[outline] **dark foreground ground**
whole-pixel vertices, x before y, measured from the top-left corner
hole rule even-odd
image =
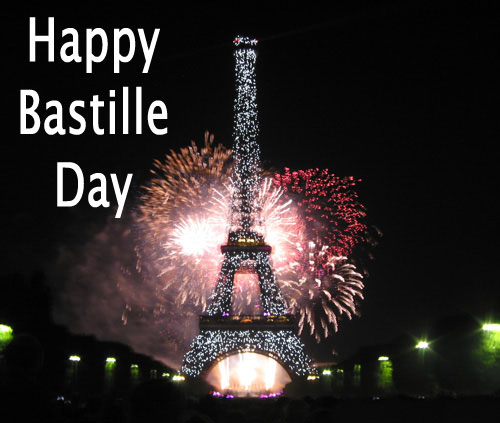
[[[166,379],[152,379],[132,384],[118,382],[107,389],[89,389],[89,384],[85,390],[80,385],[71,383],[65,387],[50,384],[54,375],[50,373],[44,378],[41,372],[44,355],[41,346],[35,338],[27,335],[15,338],[2,353],[4,357],[0,361],[0,423],[22,422],[53,423],[145,423],[178,422],[239,423],[268,422],[272,423],[299,422],[365,422],[450,422],[485,423],[500,421],[500,392],[491,396],[458,396],[453,394],[429,398],[414,398],[399,396],[362,398],[310,397],[301,394],[302,390],[295,392],[295,396],[266,399],[223,399],[201,394],[194,396],[195,388],[186,381],[177,385]],[[83,367],[80,377],[89,370]]]
[[[225,400],[213,401],[208,408],[203,407],[201,401],[197,411],[203,414],[188,414],[185,421],[232,422],[362,422],[475,422],[485,419],[495,421],[500,415],[500,400],[496,398],[471,398],[451,399],[451,398],[420,400],[398,398],[392,399],[340,400],[330,397],[325,397],[318,399],[305,398],[300,400],[283,398],[276,400]]]
[[[187,398],[178,392],[175,386],[167,382],[159,381],[150,381],[137,386],[129,397],[123,397],[111,394],[85,398],[74,395],[70,397],[50,398],[35,386],[28,387],[12,386],[1,394],[1,422],[83,422],[87,423],[114,422],[120,423],[201,422],[241,423],[252,422],[398,422],[497,422],[500,415],[500,397],[478,397],[418,399],[402,398],[339,399],[332,397],[293,399],[283,397],[276,399],[220,399],[209,396]]]

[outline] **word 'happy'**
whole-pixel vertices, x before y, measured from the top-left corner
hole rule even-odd
[[[105,30],[101,28],[86,29],[85,43],[86,45],[85,53],[86,73],[92,73],[93,63],[99,63],[104,60],[108,52],[108,36]],[[134,32],[128,28],[113,29],[113,55],[114,73],[120,73],[120,64],[130,62],[134,56],[136,47],[136,41]],[[48,43],[48,62],[54,62],[55,44],[55,39],[54,18],[48,18],[48,35],[36,35],[36,18],[32,17],[30,19],[29,43],[30,47],[30,62],[36,62],[36,44],[44,42]],[[62,38],[68,40],[61,46],[60,53],[61,60],[67,63],[74,61],[78,63],[82,62],[82,57],[79,50],[79,32],[74,28],[65,28],[62,32]],[[148,73],[159,34],[160,29],[156,28],[149,43],[143,28],[137,30],[145,61],[142,73]],[[122,52],[122,38],[126,37],[128,46],[128,50],[125,55]],[[100,50],[97,55],[97,49]],[[98,39],[97,44],[95,39]]]

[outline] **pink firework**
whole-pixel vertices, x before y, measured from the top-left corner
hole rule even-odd
[[[349,256],[356,245],[366,241],[364,237],[367,227],[364,221],[366,214],[363,206],[359,201],[354,187],[359,180],[355,180],[353,176],[341,178],[332,174],[326,169],[322,170],[316,169],[301,170],[292,172],[287,167],[284,174],[275,173],[274,184],[284,190],[284,199],[291,199],[300,209],[309,226],[312,238],[318,245],[327,246],[327,256]]]
[[[144,189],[137,217],[140,242],[137,249],[139,256],[139,266],[142,272],[157,281],[157,288],[160,298],[167,298],[181,308],[194,307],[195,313],[205,309],[209,295],[217,277],[221,260],[220,247],[225,241],[227,237],[229,214],[228,204],[231,167],[231,151],[221,145],[213,146],[213,137],[206,132],[204,147],[198,148],[194,142],[189,148],[182,148],[179,152],[173,151],[166,155],[164,161],[156,161],[152,179]]]
[[[255,204],[260,213],[256,221],[256,229],[272,247],[272,262],[290,312],[298,314],[301,332],[306,328],[318,341],[338,328],[338,316],[345,315],[350,318],[357,313],[356,301],[362,298],[362,278],[348,258],[357,244],[364,242],[364,211],[353,189],[357,181],[352,178],[339,178],[324,171],[314,170],[291,172],[287,168],[284,174],[276,174],[274,178],[264,178]],[[159,305],[167,303],[176,307],[159,307],[162,311],[157,317],[168,325],[170,311],[193,319],[207,307],[222,261],[220,246],[227,241],[232,194],[230,177],[232,172],[231,151],[221,146],[213,147],[213,137],[206,134],[204,148],[199,148],[194,144],[177,152],[172,151],[162,162],[156,162],[152,180],[144,189],[137,222],[140,233],[138,251],[140,268],[147,279],[155,279]],[[238,275],[235,283],[233,313],[259,313],[258,286],[252,275]]]

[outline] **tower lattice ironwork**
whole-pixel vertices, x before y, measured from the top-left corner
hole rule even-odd
[[[259,130],[258,125],[255,70],[257,41],[246,37],[237,37],[234,41],[235,48],[236,96],[234,105],[233,152],[234,160],[232,210],[231,227],[226,245],[220,246],[224,259],[211,302],[204,315],[200,317],[200,333],[193,341],[190,349],[185,356],[181,372],[190,376],[198,376],[211,365],[233,353],[251,351],[267,355],[279,361],[292,375],[302,376],[315,372],[297,334],[296,323],[292,315],[288,314],[270,262],[271,247],[265,243],[264,236],[259,232],[260,220],[260,210],[257,192],[261,184],[260,149],[257,141]],[[256,273],[260,290],[261,313],[257,315],[232,315],[231,311],[235,273],[242,271]]]

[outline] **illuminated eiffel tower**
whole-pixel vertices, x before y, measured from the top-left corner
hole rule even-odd
[[[315,372],[297,334],[297,325],[292,315],[287,314],[286,307],[270,263],[271,246],[265,244],[264,237],[258,232],[260,211],[257,200],[257,192],[261,184],[260,149],[257,142],[258,132],[255,67],[257,41],[244,37],[237,37],[234,41],[235,48],[236,96],[234,107],[233,150],[234,162],[232,212],[232,220],[227,244],[220,247],[224,259],[211,302],[204,315],[200,317],[200,333],[194,340],[184,359],[181,372],[189,376],[198,376],[223,359],[236,353],[253,352],[270,357],[280,363],[291,376],[306,376]],[[258,315],[232,315],[232,300],[235,273],[243,271],[256,274],[258,278],[262,314]]]

